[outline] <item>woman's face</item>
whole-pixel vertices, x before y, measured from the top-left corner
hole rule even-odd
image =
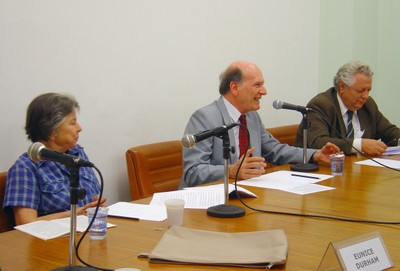
[[[71,148],[76,146],[79,138],[79,133],[82,129],[77,120],[76,112],[74,111],[65,117],[61,124],[50,137],[48,142],[49,148],[62,152],[64,152]]]

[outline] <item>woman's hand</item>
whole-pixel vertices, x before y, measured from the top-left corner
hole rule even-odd
[[[81,207],[77,208],[77,214],[79,215],[86,214],[86,210],[87,208],[96,207],[98,203],[98,199],[99,200],[97,196],[96,195],[93,199],[93,201]],[[100,202],[100,206],[102,207],[106,207],[105,203],[106,199],[105,198],[101,198]]]

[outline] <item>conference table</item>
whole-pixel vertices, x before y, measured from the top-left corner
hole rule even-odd
[[[244,202],[251,207],[267,211],[300,214],[307,214],[384,222],[389,221],[400,221],[400,172],[381,167],[356,164],[355,162],[366,159],[355,155],[346,157],[344,171],[341,176],[335,176],[319,183],[336,189],[303,195],[276,190],[246,186],[245,188],[256,194],[258,198],[244,198]],[[400,270],[400,226],[375,223],[352,222],[255,211],[245,207],[246,214],[238,218],[219,218],[208,216],[205,209],[185,209],[183,226],[188,228],[222,232],[245,232],[278,229],[283,229],[288,239],[288,251],[287,260],[284,265],[272,267],[272,270],[317,270],[326,250],[331,242],[350,238],[377,231],[382,237],[394,264],[393,270]],[[142,220],[138,221],[125,218],[110,217],[108,221],[118,226],[108,229],[106,240],[94,241],[86,236],[79,249],[79,256],[92,265],[109,269],[127,267],[136,268],[143,271],[148,270],[259,270],[250,268],[213,266],[149,263],[148,259],[136,257],[139,253],[151,251],[157,244],[167,229],[167,221],[158,222]],[[29,270],[50,270],[69,265],[69,237],[61,237],[45,241],[17,230],[0,233],[0,271]],[[268,168],[266,173],[282,170],[290,170],[290,164]],[[320,166],[319,174],[330,174],[330,167]],[[244,207],[239,200],[233,198],[228,203]],[[135,201],[135,203],[149,203],[151,198]],[[400,160],[398,155],[384,158]],[[226,247],[227,250],[234,250],[234,247]],[[83,265],[77,260],[75,265]]]

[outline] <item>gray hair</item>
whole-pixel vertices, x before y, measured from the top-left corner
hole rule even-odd
[[[339,84],[340,80],[341,81],[348,86],[352,86],[354,83],[354,75],[358,74],[362,74],[372,78],[373,74],[373,73],[368,65],[360,62],[358,61],[352,61],[345,64],[341,67],[339,69],[336,75],[333,80],[334,86],[336,90],[338,90]]]
[[[44,141],[48,140],[50,136],[61,124],[66,116],[73,112],[79,110],[79,105],[75,98],[69,95],[54,93],[45,93],[34,98],[28,107],[26,118],[26,123],[25,128],[28,139],[34,142],[43,140]]]

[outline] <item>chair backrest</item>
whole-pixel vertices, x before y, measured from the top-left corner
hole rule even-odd
[[[3,209],[3,204],[5,192],[6,182],[7,172],[0,172],[0,232],[4,232],[7,231],[12,230],[15,225],[14,218],[12,212],[8,213],[4,212]]]
[[[294,143],[299,125],[300,124],[292,124],[294,125],[277,126],[279,127],[267,128],[266,130],[271,133],[274,137],[282,143],[294,146]]]
[[[126,160],[132,200],[134,200],[151,196],[157,192],[163,192],[177,190],[179,185],[183,169],[182,158],[182,145],[180,141],[176,140],[177,141],[167,141],[133,147],[129,148],[126,152]]]

